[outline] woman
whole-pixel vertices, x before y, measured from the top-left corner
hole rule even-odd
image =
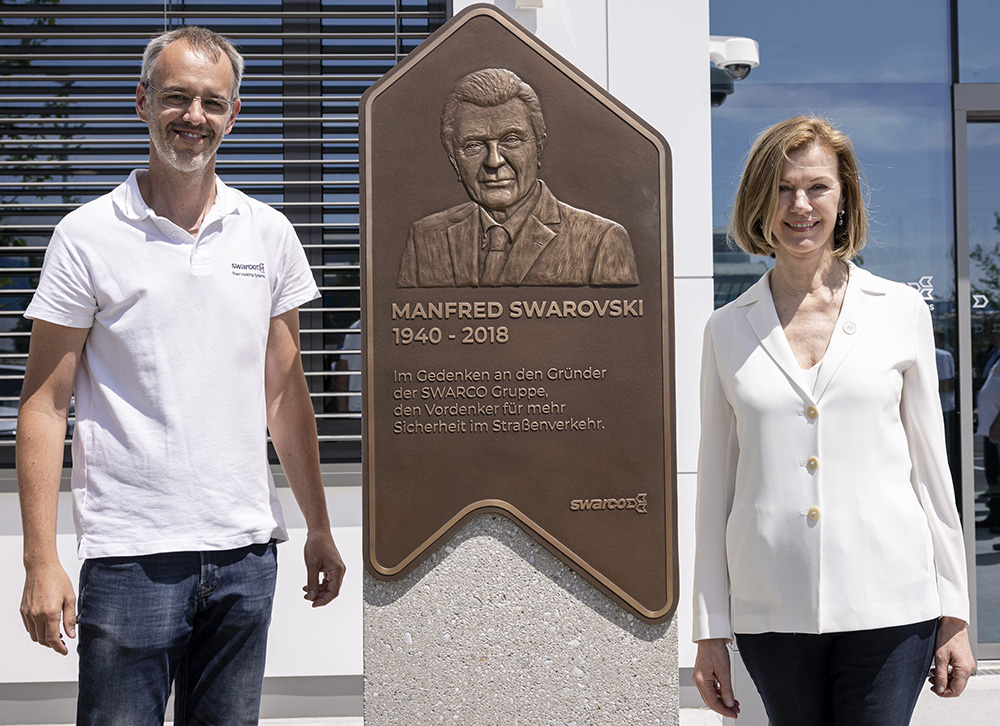
[[[706,329],[702,373],[702,433],[699,470],[694,598],[695,682],[706,704],[720,714],[735,718],[740,710],[732,691],[727,643],[734,638],[774,726],[908,724],[933,658],[932,689],[940,696],[959,696],[974,666],[966,631],[969,610],[963,543],[945,450],[931,320],[927,305],[914,289],[873,276],[849,262],[865,244],[868,228],[856,159],[848,137],[820,118],[797,117],[768,128],[753,144],[730,220],[732,236],[744,252],[775,257],[775,266],[737,300],[714,312]]]

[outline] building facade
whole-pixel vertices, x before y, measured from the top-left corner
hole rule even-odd
[[[957,498],[964,518],[974,605],[973,635],[979,657],[1000,657],[1000,534],[974,524],[988,516],[990,487],[997,487],[988,444],[973,434],[975,394],[1000,336],[1000,187],[992,171],[1000,165],[1000,59],[990,42],[1000,11],[990,0],[846,0],[834,9],[779,14],[739,0],[499,0],[495,3],[659,130],[672,147],[674,176],[673,223],[676,355],[679,536],[682,596],[678,616],[682,686],[695,656],[688,637],[698,413],[697,392],[703,326],[712,309],[734,298],[767,268],[768,260],[748,258],[726,246],[725,224],[743,160],[754,135],[776,121],[805,112],[824,115],[852,136],[867,175],[873,234],[859,262],[877,274],[911,284],[922,292],[931,309],[938,338],[941,384]],[[0,354],[0,574],[12,585],[0,591],[0,639],[8,654],[0,663],[0,723],[67,721],[75,694],[75,663],[31,644],[16,616],[22,571],[12,444],[28,331],[21,314],[33,289],[51,228],[68,209],[108,191],[146,158],[145,129],[133,116],[140,50],[152,34],[181,23],[206,24],[238,40],[249,60],[240,120],[219,154],[219,175],[291,216],[309,255],[324,298],[302,312],[304,358],[316,405],[331,518],[350,570],[340,600],[321,611],[303,613],[298,593],[298,548],[305,529],[292,518],[292,542],[284,546],[265,689],[265,715],[358,715],[363,689],[360,483],[358,193],[357,104],[363,90],[452,15],[472,2],[422,0],[251,2],[239,6],[190,0],[183,3],[2,0],[0,8]],[[708,34],[748,36],[759,42],[761,65],[729,89],[713,85],[708,59]],[[60,505],[59,544],[65,567],[77,564],[69,497],[65,483]]]

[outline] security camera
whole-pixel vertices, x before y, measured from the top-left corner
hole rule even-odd
[[[747,77],[752,69],[759,65],[759,47],[757,42],[751,38],[732,36],[721,36],[711,35],[709,41],[710,61],[717,67],[723,70],[731,78],[735,80],[741,80]]]
[[[726,98],[734,92],[734,80],[724,71],[717,67],[711,67],[711,107],[719,107],[725,102]]]

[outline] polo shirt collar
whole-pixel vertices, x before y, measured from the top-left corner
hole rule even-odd
[[[112,192],[112,202],[126,218],[136,221],[140,221],[152,215],[153,211],[146,203],[141,194],[138,184],[138,178],[140,174],[148,173],[146,169],[137,169],[132,171],[128,178]],[[216,198],[211,211],[212,216],[222,217],[236,212],[242,201],[239,195],[234,190],[230,188],[216,175]]]
[[[234,190],[226,185],[216,174],[215,178],[216,186],[216,199],[214,203],[214,208],[221,216],[236,213],[243,201],[240,195]]]

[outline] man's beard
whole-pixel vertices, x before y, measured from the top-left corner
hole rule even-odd
[[[150,137],[157,154],[165,163],[179,171],[186,172],[198,171],[206,166],[214,156],[222,141],[222,135],[215,135],[200,152],[188,151],[180,151],[171,143],[169,137],[175,133],[162,126],[150,124]]]

